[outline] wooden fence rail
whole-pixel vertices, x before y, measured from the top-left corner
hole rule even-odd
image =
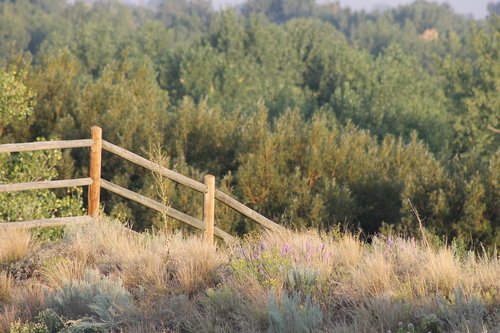
[[[55,227],[64,226],[70,224],[82,224],[87,223],[92,221],[92,217],[88,216],[77,216],[75,217],[63,217],[44,219],[34,220],[30,221],[14,222],[1,222],[0,225],[2,227],[31,228],[48,227]]]
[[[88,186],[88,216],[54,218],[30,221],[8,222],[0,223],[0,227],[21,227],[26,228],[59,226],[78,223],[86,223],[98,217],[100,204],[100,192],[102,188],[157,211],[161,212],[174,219],[203,231],[204,240],[213,244],[214,235],[227,242],[234,242],[234,237],[215,226],[215,200],[220,202],[235,210],[264,227],[274,231],[282,231],[284,228],[251,209],[225,193],[215,188],[215,177],[211,175],[205,175],[205,183],[201,183],[151,161],[102,139],[102,129],[94,125],[91,129],[91,139],[40,142],[5,144],[0,145],[0,153],[7,153],[54,149],[81,148],[90,147],[90,158],[89,177],[77,179],[33,182],[9,184],[0,184],[0,193],[29,190],[84,186]],[[203,221],[197,219],[156,201],[112,183],[101,178],[102,160],[102,150],[112,153],[126,160],[204,194]]]
[[[104,140],[102,145],[103,149],[116,155],[130,162],[140,166],[151,171],[159,174],[166,178],[170,179],[178,183],[195,190],[201,193],[207,193],[207,186],[202,183],[187,177],[172,170],[170,170],[158,164],[148,160],[138,155],[113,144]]]
[[[33,151],[55,149],[80,148],[91,147],[94,142],[90,139],[83,139],[81,140],[52,141],[35,142],[25,143],[4,144],[0,145],[0,153],[9,153],[16,152]]]
[[[101,184],[102,188],[128,199],[136,202],[144,206],[165,214],[170,217],[178,221],[189,225],[201,230],[205,230],[205,226],[203,222],[195,218],[147,197],[102,179]],[[227,242],[231,242],[234,241],[234,237],[215,226],[215,235]]]
[[[80,179],[65,180],[47,181],[42,181],[22,183],[8,184],[4,184],[0,185],[0,193],[5,192],[12,192],[29,190],[46,189],[50,189],[70,187],[75,187],[91,185],[93,181],[91,178],[82,178]]]
[[[206,185],[202,183],[187,177],[148,160],[138,155],[128,151],[120,147],[103,140],[103,149],[144,168],[157,173],[165,177],[201,193],[205,193],[209,190]],[[223,203],[229,207],[235,210],[266,228],[277,231],[284,230],[284,228],[238,201],[225,193],[216,189],[215,192],[215,199]]]

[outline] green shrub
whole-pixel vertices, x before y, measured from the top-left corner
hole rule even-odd
[[[316,285],[318,276],[318,272],[307,268],[294,268],[289,271],[286,277],[285,284],[286,289],[290,292],[300,292],[306,295],[310,295],[313,291]]]
[[[43,242],[54,242],[62,240],[64,233],[64,228],[62,227],[51,227],[49,228],[40,228],[32,229],[32,233],[34,238]]]
[[[431,315],[426,315],[421,318],[419,322],[419,328],[424,332],[441,332],[444,330],[444,326],[445,326],[444,322],[438,318],[435,314],[429,314]]]
[[[203,299],[201,303],[202,307],[201,315],[197,323],[199,325],[193,331],[205,330],[208,331],[229,331],[233,332],[259,331],[267,327],[267,315],[265,307],[259,306],[260,303],[250,297],[243,295],[236,290],[228,286],[224,286],[219,288],[207,290],[207,297]]]
[[[51,309],[45,309],[47,310],[40,311],[35,318],[36,322],[46,327],[48,332],[54,333],[59,332],[64,328],[64,319],[58,315]]]
[[[112,280],[106,277],[101,277],[97,271],[87,271],[82,280],[71,283],[65,283],[63,287],[50,295],[48,302],[49,306],[55,310],[58,314],[70,319],[69,323],[72,331],[84,331],[88,329],[105,332],[125,326],[130,323],[136,322],[138,317],[137,313],[137,309],[133,301],[132,296],[122,285],[121,280]]]
[[[270,296],[268,305],[269,323],[269,331],[279,333],[292,333],[313,332],[321,326],[323,318],[322,312],[320,306],[314,303],[309,296],[305,298],[298,293],[289,294],[285,292],[279,300],[273,295]]]
[[[488,322],[488,313],[482,301],[473,296],[466,296],[461,288],[456,288],[453,294],[448,298],[438,296],[437,299],[439,310],[437,314],[438,318],[452,331],[462,331],[466,330],[475,331],[482,331],[485,320]]]
[[[20,321],[16,321],[10,325],[10,333],[49,333],[52,331],[49,331],[47,327],[43,324],[39,323],[23,323]]]
[[[232,262],[232,266],[233,272],[237,278],[244,278],[249,275],[253,276],[263,285],[271,288],[275,288],[284,282],[286,274],[290,269],[292,265],[292,260],[287,256],[281,255],[279,251],[275,249],[269,250],[264,250],[257,247],[250,250],[252,253],[249,258],[239,259]]]

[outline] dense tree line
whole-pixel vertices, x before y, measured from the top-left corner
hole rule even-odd
[[[500,62],[499,55],[500,19],[491,3],[489,17],[478,22],[455,14],[449,6],[420,1],[383,12],[354,12],[337,4],[317,5],[312,1],[280,0],[250,0],[240,7],[214,13],[209,2],[164,0],[137,8],[110,1],[66,3],[60,0],[1,0],[0,5],[0,114],[1,143],[55,138],[68,139],[88,137],[91,124],[102,126],[106,139],[140,154],[152,154],[156,146],[155,156],[172,168],[201,180],[203,173],[215,173],[222,188],[277,222],[298,226],[326,228],[339,223],[354,229],[360,227],[368,234],[381,231],[414,232],[419,225],[409,203],[415,206],[430,231],[450,239],[457,236],[491,245],[500,241]],[[158,195],[152,175],[106,155],[103,177],[149,195]],[[61,152],[49,158],[37,177],[72,177],[87,174],[86,151]],[[138,229],[160,223],[158,215],[104,193],[104,211],[133,220]],[[163,192],[172,206],[200,216],[201,197],[168,183]],[[218,225],[230,231],[245,232],[253,228],[240,217],[220,207]],[[21,179],[10,165],[20,156],[0,159],[2,181]],[[28,218],[29,212],[14,215],[0,204],[2,219]],[[46,203],[46,214],[55,215],[53,205],[68,206],[60,192],[59,201]],[[27,167],[37,165],[36,156],[31,156]],[[74,192],[71,198],[80,198],[81,192]]]

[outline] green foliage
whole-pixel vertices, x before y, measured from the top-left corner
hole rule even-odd
[[[271,21],[278,22],[283,22],[294,17],[303,16],[309,17],[314,13],[316,8],[315,1],[311,0],[307,0],[303,1],[299,0],[249,0],[244,5],[242,11],[247,15],[257,13],[261,13],[267,16]]]
[[[451,247],[453,251],[455,257],[460,260],[465,260],[470,253],[468,248],[467,247],[467,242],[462,238],[458,237],[453,239],[451,243]]]
[[[42,218],[57,216],[79,215],[82,211],[81,189],[68,189],[63,197],[59,196],[54,192],[45,190],[25,192],[5,193],[0,193],[0,221],[11,221]],[[29,182],[41,179],[50,180],[55,178],[58,174],[56,167],[57,163],[62,159],[62,153],[58,151],[50,151],[46,152],[34,152],[9,155],[5,154],[0,155],[0,183]],[[7,72],[0,70],[0,124],[0,137],[5,128],[15,124],[31,115],[34,107],[33,99],[36,94],[22,82],[21,78],[26,79],[27,73],[23,72],[20,76],[13,72]]]
[[[287,256],[283,256],[277,249],[267,250],[262,250],[256,247],[242,259],[238,259],[232,262],[231,266],[235,276],[240,279],[244,280],[249,275],[254,276],[262,285],[272,289],[276,288],[282,284],[292,266],[292,259]]]
[[[38,323],[23,323],[19,321],[12,323],[10,327],[10,333],[48,333],[50,332],[44,324]]]
[[[489,13],[493,14],[500,15],[500,3],[498,2],[489,2],[487,7],[489,12]]]
[[[233,12],[227,12],[214,17],[208,34],[186,52],[180,60],[180,71],[178,79],[186,95],[192,96],[197,102],[206,97],[210,105],[219,105],[230,111],[252,109],[257,101],[263,101],[269,108],[273,115],[279,114],[288,107],[302,106],[308,102],[307,93],[299,90],[300,76],[296,69],[300,64],[282,29],[271,25],[261,17],[253,17],[246,26],[241,24]],[[274,42],[283,46],[277,49],[273,47]]]
[[[421,333],[428,332],[444,332],[445,324],[436,314],[425,314],[418,318],[417,319],[416,325],[411,322],[405,323],[407,322],[399,322],[397,330],[394,332],[401,333],[417,333],[423,332]]]
[[[441,320],[434,314],[430,314],[432,315],[427,315],[422,317],[419,323],[419,327],[421,327],[422,331],[426,331],[437,332],[443,331],[445,326],[442,320]]]
[[[492,13],[487,19],[474,21],[453,12],[451,6],[420,1],[382,12],[355,12],[338,4],[290,0],[248,0],[242,7],[214,12],[208,1],[158,1],[147,7],[133,7],[115,2],[61,4],[61,0],[21,1],[0,3],[0,66],[0,128],[1,142],[28,141],[44,138],[78,139],[88,137],[90,125],[103,126],[105,139],[143,155],[159,145],[167,166],[201,181],[204,174],[216,174],[221,188],[272,219],[292,226],[329,228],[340,223],[370,234],[378,232],[383,225],[397,232],[414,233],[419,226],[408,202],[412,202],[431,233],[449,240],[459,237],[477,249],[480,243],[492,245],[500,240],[499,133],[499,71],[498,42],[500,19]],[[22,154],[0,157],[0,181],[66,178],[88,175],[86,150],[75,150],[61,154]],[[107,155],[102,177],[146,195],[155,196],[191,215],[201,217],[201,196],[168,183],[158,192],[151,174]],[[80,214],[81,192],[42,191],[3,195],[0,210],[3,220]],[[103,192],[104,212],[132,221],[137,230],[160,224],[160,215]],[[255,230],[254,225],[224,207],[217,207],[217,225],[230,232],[244,233]],[[23,163],[33,172],[21,171],[16,163]],[[34,203],[31,209],[21,202]]]
[[[500,144],[500,138],[498,130],[500,126],[500,54],[499,50],[500,30],[500,17],[494,15],[485,28],[473,30],[471,45],[472,57],[475,61],[448,56],[444,62],[444,73],[446,81],[445,91],[452,105],[454,133],[454,147],[456,153],[478,153],[484,160],[497,151]]]
[[[27,76],[23,73],[18,74],[14,71],[5,71],[3,68],[0,72],[0,88],[2,92],[0,96],[0,114],[2,118],[3,125],[15,119],[21,120],[27,117],[31,114],[33,105],[32,106],[32,101],[34,94],[22,81]]]
[[[64,323],[63,319],[59,316],[51,309],[46,309],[41,311],[37,314],[35,318],[36,322],[40,323],[46,327],[48,332],[52,333],[61,331],[64,327]]]
[[[23,71],[18,73],[14,70],[6,70],[0,67],[0,138],[3,135],[5,128],[12,124],[12,123],[21,121],[30,116],[33,111],[33,101],[35,94],[25,83],[27,73]]]
[[[62,196],[53,191],[45,190],[5,193],[0,193],[0,220],[7,221],[13,221],[45,218],[61,216],[75,216],[83,214],[82,201],[82,189],[69,189],[62,192]],[[43,152],[19,153],[11,157],[7,155],[0,155],[0,183],[30,182],[42,179],[47,180],[53,180],[58,174],[55,165],[60,161],[62,156],[60,151],[49,151]]]
[[[32,229],[32,233],[34,238],[39,240],[43,242],[56,242],[62,240],[64,232],[64,228],[62,227],[54,227],[50,228],[42,228]]]
[[[202,28],[206,25],[211,13],[212,7],[210,1],[204,0],[196,0],[192,1],[180,0],[158,0],[157,4],[155,16],[165,25],[168,27],[182,27],[192,32]]]

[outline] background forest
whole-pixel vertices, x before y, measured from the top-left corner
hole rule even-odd
[[[381,232],[413,233],[419,226],[409,202],[415,206],[429,231],[448,240],[459,236],[472,245],[500,243],[500,3],[489,5],[490,15],[480,22],[455,14],[449,6],[422,1],[383,12],[354,12],[337,4],[317,5],[311,0],[251,0],[237,8],[214,12],[209,1],[162,0],[143,6],[128,6],[115,1],[71,2],[60,0],[0,0],[0,143],[40,140],[88,138],[91,125],[100,125],[107,140],[142,155],[149,155],[182,173],[201,180],[206,172],[216,175],[219,187],[280,224],[327,229],[338,224],[369,234]],[[0,182],[80,177],[87,174],[88,152],[84,150],[0,156]],[[85,192],[74,190],[58,192],[43,191],[0,195],[0,219],[8,221],[82,213]],[[155,179],[148,173],[105,154],[103,178],[153,197],[161,194],[175,208],[200,216],[202,197],[168,183],[158,192]],[[105,213],[131,221],[138,230],[163,224],[161,216],[103,192]],[[228,232],[251,232],[251,223],[219,206],[217,225]]]

